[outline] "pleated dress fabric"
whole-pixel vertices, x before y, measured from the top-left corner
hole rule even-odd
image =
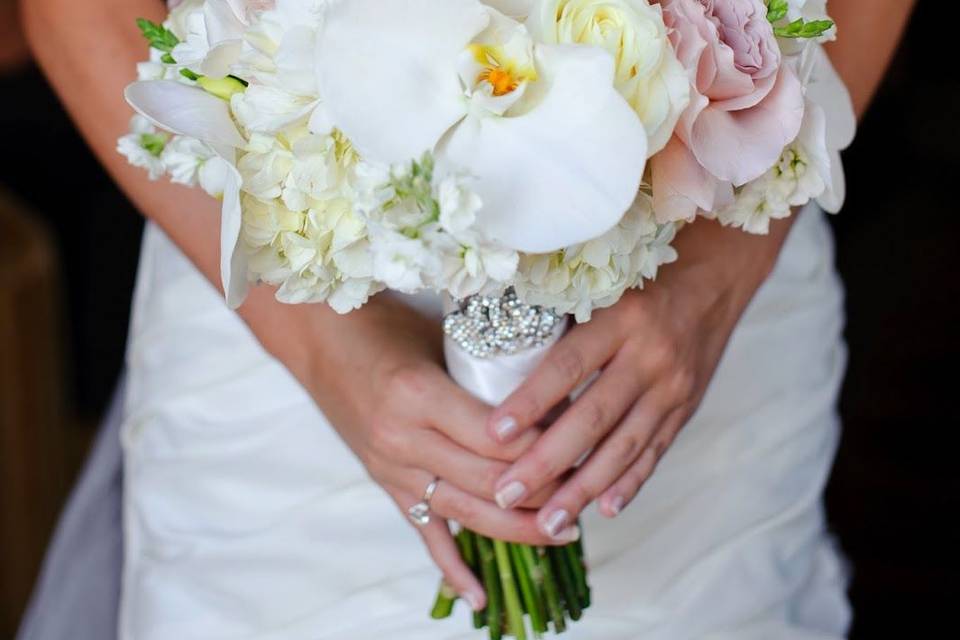
[[[281,364],[270,357],[217,293],[158,228],[150,224],[145,234],[130,337],[123,441],[125,551],[119,636],[131,640],[303,639],[444,640],[484,638],[485,632],[472,630],[463,603],[449,621],[433,621],[426,616],[440,577],[413,528],[367,474],[312,401]],[[803,640],[844,638],[849,622],[845,566],[825,524],[822,495],[836,449],[840,429],[835,407],[845,363],[842,289],[834,270],[832,238],[821,210],[808,206],[794,226],[772,276],[760,289],[736,330],[700,409],[685,427],[640,495],[619,518],[607,521],[590,508],[582,519],[595,603],[564,637],[574,640]],[[439,314],[439,300],[420,298],[410,301]]]

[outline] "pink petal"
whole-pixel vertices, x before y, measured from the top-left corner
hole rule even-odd
[[[733,201],[733,186],[723,182],[708,173],[699,163],[687,147],[678,137],[674,136],[665,148],[651,159],[651,163],[654,209],[658,222],[664,223],[672,221],[693,220],[699,210],[709,213],[717,210]]]
[[[719,179],[740,186],[759,177],[773,166],[786,146],[796,138],[803,120],[804,102],[802,86],[794,72],[787,67],[782,67],[775,86],[765,99],[753,108],[736,111],[726,111],[711,105],[702,112],[693,125],[689,141],[691,151],[704,168]]]

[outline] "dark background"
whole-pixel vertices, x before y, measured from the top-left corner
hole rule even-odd
[[[846,284],[850,365],[841,404],[846,429],[828,493],[829,518],[855,568],[851,595],[857,614],[852,638],[925,637],[949,629],[958,589],[957,548],[960,536],[952,520],[958,496],[955,451],[946,438],[960,423],[955,387],[960,356],[957,253],[960,234],[960,161],[960,79],[953,68],[956,51],[941,53],[940,39],[950,38],[940,3],[921,3],[889,76],[846,158],[849,198],[843,214],[832,219],[838,241],[838,266]],[[105,408],[121,367],[142,221],[101,170],[77,135],[38,71],[28,63],[0,74],[0,141],[0,187],[16,194],[49,227],[58,253],[62,296],[68,414],[78,442],[85,442]]]

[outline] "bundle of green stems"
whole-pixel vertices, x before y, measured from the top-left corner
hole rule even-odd
[[[478,629],[486,627],[492,640],[508,637],[525,640],[530,632],[534,638],[540,638],[551,629],[556,633],[565,632],[569,620],[576,621],[590,604],[590,590],[587,583],[582,540],[560,547],[537,547],[494,540],[462,528],[456,537],[461,556],[484,586],[487,598],[487,608],[473,613],[473,626]],[[458,596],[448,584],[442,583],[430,616],[440,620],[449,617]]]

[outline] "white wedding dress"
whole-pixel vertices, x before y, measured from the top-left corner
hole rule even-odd
[[[123,441],[125,453],[125,550],[120,637],[125,640],[257,639],[448,640],[486,637],[484,632],[471,630],[465,605],[449,621],[432,621],[426,616],[440,577],[412,527],[364,470],[302,388],[260,345],[214,290],[156,226],[146,230],[129,346],[129,373]],[[835,639],[844,637],[850,620],[844,565],[825,527],[822,493],[836,449],[839,428],[835,405],[844,367],[842,291],[833,267],[832,240],[822,212],[810,206],[796,223],[773,274],[758,293],[738,327],[699,412],[683,431],[637,499],[619,518],[609,521],[588,510],[583,523],[595,603],[565,636],[573,640],[748,640]],[[436,302],[420,298],[416,302],[436,311]]]

